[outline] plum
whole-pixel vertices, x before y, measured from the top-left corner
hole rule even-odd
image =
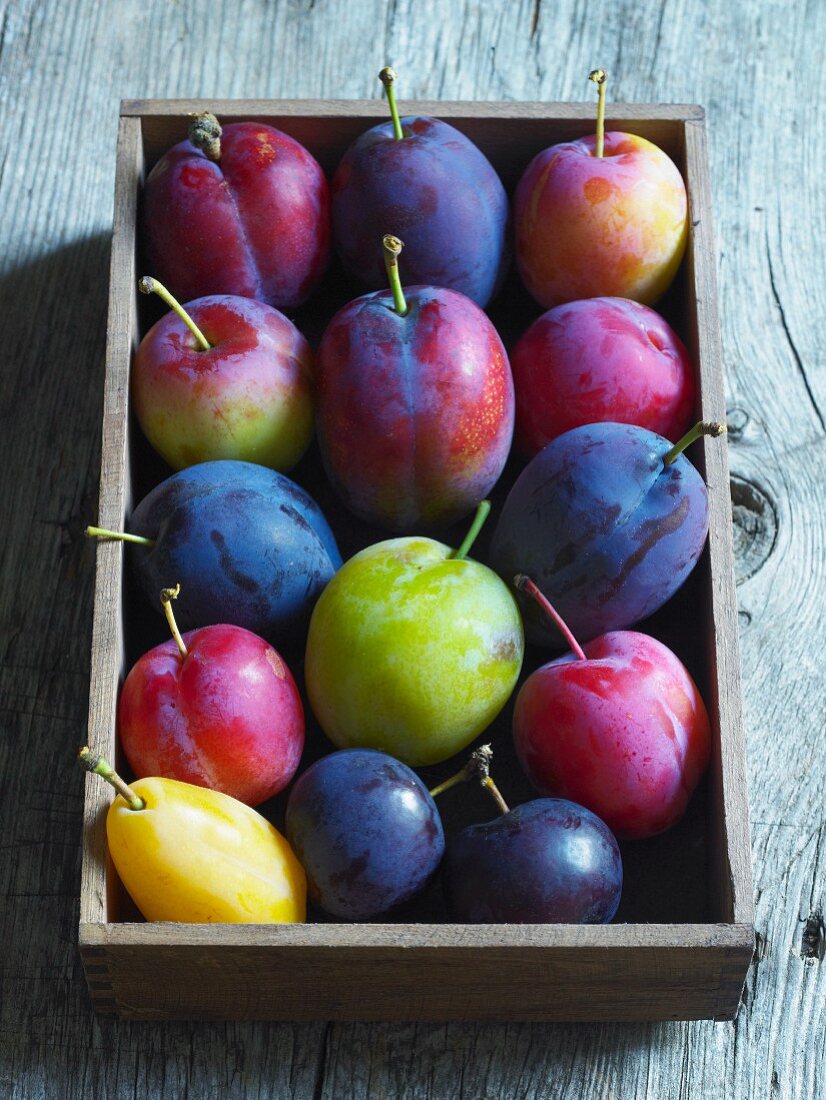
[[[175,474],[156,486],[136,507],[131,517],[130,532],[154,541],[153,546],[137,546],[131,558],[146,597],[158,607],[158,591],[173,584],[181,583],[178,617],[181,628],[187,630],[217,623],[240,625],[273,641],[290,640],[292,634],[305,631],[314,602],[341,563],[335,539],[314,499],[286,476],[254,464],[230,459],[197,464]]]
[[[324,464],[333,487],[349,509],[367,522],[396,533],[448,525],[468,514],[496,483],[506,462],[512,438],[514,414],[513,383],[505,349],[487,315],[466,296],[442,287],[408,286],[396,306],[389,290],[366,295],[346,305],[330,320],[317,354],[317,432]],[[385,249],[401,249],[398,238],[385,237]]]
[[[548,147],[533,158],[520,180],[514,196],[517,265],[528,292],[546,309],[568,301],[599,296],[620,296],[651,305],[665,293],[676,274],[686,246],[688,225],[686,188],[679,169],[663,150],[641,136],[624,132],[605,132],[602,115],[603,91],[596,134]],[[604,92],[604,71],[598,70],[591,74]]]
[[[575,800],[597,813],[618,836],[633,838],[650,837],[673,826],[681,817],[708,764],[711,748],[710,720],[701,695],[684,665],[670,649],[650,636],[634,631],[612,631],[580,646],[562,622],[572,653],[542,666],[527,678],[517,696],[513,719],[513,737],[519,760],[528,778],[541,793]],[[529,578],[520,575],[513,582],[558,621],[558,615]]]
[[[626,628],[654,612],[674,594],[690,573],[704,548],[708,527],[707,489],[699,473],[681,452],[699,433],[717,435],[726,430],[722,424],[700,423],[675,445],[651,431],[631,425],[605,422],[578,427],[557,437],[532,459],[509,492],[492,540],[490,563],[508,581],[517,573],[529,574],[582,642],[611,630]],[[523,601],[528,639],[540,644],[559,645],[560,638],[544,624],[532,603]]]
[[[450,909],[457,921],[473,923],[608,923],[619,906],[623,874],[619,847],[609,828],[598,816],[582,806],[564,799],[538,799],[516,807],[490,822],[468,826],[448,842],[444,863],[445,891]]]
[[[516,440],[521,452],[530,458],[555,437],[575,427],[603,420],[636,424],[674,441],[688,430],[694,413],[695,390],[694,369],[687,349],[670,325],[655,311],[629,299],[604,297],[586,299],[561,305],[541,315],[524,333],[511,354],[516,401]]]
[[[217,293],[256,298],[280,309],[292,309],[307,299],[326,269],[330,251],[330,204],[328,183],[319,164],[301,144],[275,128],[256,122],[231,123],[223,127],[207,112],[192,119],[188,139],[174,146],[153,166],[144,186],[141,224],[149,268],[183,301]]]
[[[391,103],[398,129],[389,121],[364,132],[345,152],[332,181],[333,238],[338,252],[349,271],[373,290],[385,285],[380,246],[383,233],[396,232],[408,241],[407,272],[411,283],[447,287],[463,293],[483,308],[500,287],[510,260],[508,199],[501,181],[487,158],[467,137],[447,123],[430,117],[411,116],[399,120],[392,99]]]
[[[291,792],[286,813],[285,832],[307,874],[309,897],[329,914],[351,920],[364,920],[380,915],[414,896],[422,889],[438,867],[444,851],[444,835],[440,815],[426,787],[408,766],[383,753],[364,749],[348,749],[321,758],[299,777]]]

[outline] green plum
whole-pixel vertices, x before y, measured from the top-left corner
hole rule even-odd
[[[328,737],[338,748],[361,747],[381,750],[414,767],[439,763],[464,748],[492,722],[515,688],[523,659],[524,641],[521,617],[514,598],[502,580],[487,567],[465,556],[490,507],[483,502],[468,536],[458,551],[423,536],[396,538],[370,546],[351,558],[330,581],[314,608],[307,643],[305,677],[311,707]]]

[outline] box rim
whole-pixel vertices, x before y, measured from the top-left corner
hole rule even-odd
[[[477,949],[481,946],[543,951],[558,949],[611,950],[621,947],[643,950],[651,948],[724,950],[750,956],[754,940],[750,861],[733,860],[732,823],[736,818],[738,841],[750,842],[745,787],[735,791],[731,785],[745,776],[745,741],[739,716],[742,693],[735,692],[737,722],[725,722],[726,751],[721,762],[725,850],[730,870],[733,920],[725,922],[578,926],[548,925],[365,924],[239,925],[166,925],[88,920],[95,906],[88,899],[89,886],[105,884],[106,868],[98,863],[91,833],[100,839],[104,831],[99,812],[111,801],[102,786],[96,792],[87,785],[84,806],[81,916],[78,933],[81,949],[131,947],[150,950],[162,942],[184,947],[216,942],[214,928],[221,929],[220,945],[242,949],[266,943],[285,948],[336,948],[344,946],[439,949],[444,947]],[[388,111],[383,100],[208,100],[201,99],[125,100],[120,108],[119,153],[124,136],[141,147],[142,119],[181,116],[206,106],[227,117],[258,115],[322,119],[346,116],[385,119]],[[586,121],[594,119],[593,103],[524,103],[516,101],[402,101],[402,109],[454,118]],[[710,305],[697,295],[698,337],[703,349],[697,368],[722,376],[719,324],[716,317],[716,257],[710,217],[691,225],[692,248],[703,251],[702,274],[714,293]],[[693,139],[706,167],[704,109],[697,105],[610,104],[608,122],[660,121],[681,124],[686,143]],[[99,576],[112,565],[98,546],[93,647],[98,635],[111,641],[113,625],[121,610],[99,608]],[[718,610],[729,616],[719,583],[721,567],[732,561],[729,530],[711,568],[712,623],[716,631]],[[112,251],[112,272],[118,258],[134,255],[134,240],[116,223]],[[119,157],[115,196],[133,193],[134,170],[127,176]],[[117,333],[118,340],[107,345],[111,358],[130,353],[131,330]],[[728,474],[727,457],[713,467],[714,454],[707,440],[702,444],[708,468]],[[118,289],[111,281],[108,318],[112,325],[112,304]],[[97,895],[100,910],[105,913],[105,894]],[[733,577],[723,577],[723,587],[734,587]],[[123,547],[110,547],[120,563]],[[698,181],[692,171],[688,197]],[[93,727],[92,698],[90,694],[90,737]],[[736,651],[728,666],[738,663]]]

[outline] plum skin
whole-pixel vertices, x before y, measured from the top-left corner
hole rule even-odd
[[[317,356],[317,435],[327,475],[346,506],[362,519],[395,533],[447,525],[467,515],[496,483],[506,462],[512,439],[514,416],[513,382],[506,353],[497,332],[484,313],[465,296],[444,288],[414,286],[404,289],[409,312],[402,316],[395,312],[391,293],[386,290],[360,297],[339,310],[327,326]]]
[[[687,200],[685,184],[674,162],[656,145],[637,135],[620,132],[605,132],[603,158],[595,157],[595,134],[555,145],[539,153],[529,164],[517,186],[514,199],[517,265],[527,290],[545,309],[570,301],[598,296],[627,297],[651,306],[671,285],[684,253],[687,237]]]
[[[609,421],[639,425],[674,442],[688,431],[693,419],[696,390],[693,365],[686,347],[668,323],[653,310],[629,299],[602,297],[569,302],[546,312],[525,331],[511,354],[516,402],[516,441],[520,451],[529,458],[562,433],[590,422]]]
[[[232,459],[255,462],[286,472],[299,461],[312,439],[314,427],[312,386],[313,356],[308,343],[292,323],[276,309],[253,299],[215,294],[186,304],[185,309],[213,347],[203,351],[186,325],[173,311],[165,315],[147,332],[136,353],[131,376],[131,391],[137,418],[152,447],[176,470],[207,460]]]
[[[221,157],[216,164],[187,140],[175,145],[152,167],[143,190],[142,223],[149,273],[163,281],[180,301],[214,294],[228,294],[259,299],[279,309],[295,309],[310,295],[326,269],[330,252],[330,190],[320,165],[300,143],[274,128],[261,123],[243,122],[224,125],[221,136]]]
[[[305,682],[310,705],[324,732],[339,748],[362,746],[382,750],[415,767],[438,763],[460,751],[491,724],[514,691],[524,655],[522,621],[514,597],[496,574],[477,561],[452,559],[450,548],[427,538],[408,537],[373,544],[350,558],[323,591],[312,612],[305,657]]]
[[[611,630],[625,629],[654,612],[674,594],[690,573],[703,550],[708,530],[708,502],[706,486],[697,470],[682,453],[667,467],[662,460],[672,445],[663,437],[636,426],[604,422],[579,427],[557,437],[531,460],[510,490],[494,533],[490,554],[491,565],[509,582],[519,572],[532,578],[581,643]],[[548,628],[533,602],[518,594],[526,623],[526,634],[534,643],[562,647],[561,635]]]
[[[292,778],[299,764],[304,741],[304,716],[300,695],[290,671],[277,652],[260,637],[240,627],[222,624],[184,633],[183,638],[188,654],[183,660],[175,641],[171,639],[144,654],[127,674],[118,703],[118,733],[123,750],[136,777],[160,776],[218,790],[254,807],[280,792]]]
[[[131,516],[130,531],[156,541],[153,547],[135,546],[130,553],[131,563],[146,597],[160,613],[159,591],[179,582],[182,589],[174,610],[182,631],[222,622],[242,626],[270,640],[287,642],[306,629],[315,600],[342,562],[333,535],[316,502],[302,489],[283,474],[251,463],[226,460],[197,464],[175,474],[158,485],[138,504]]]
[[[477,923],[607,923],[614,917],[620,901],[622,885],[622,862],[617,842],[604,822],[583,806],[565,799],[538,799],[519,806],[493,821],[467,827],[448,842],[444,863],[444,881],[448,904],[456,920]]]
[[[708,714],[696,685],[676,655],[656,639],[638,632],[616,630],[585,644],[586,662],[569,654],[539,668],[525,681],[516,699],[513,722],[514,743],[524,771],[539,792],[576,801],[597,813],[619,837],[648,838],[673,826],[681,817],[708,764],[712,745]]]
[[[424,784],[406,765],[383,753],[366,749],[345,749],[322,758],[304,772],[292,788],[286,812],[285,832],[307,874],[309,898],[331,915],[350,920],[367,920],[386,912],[419,893],[437,869],[444,851],[444,833],[438,809]]]
[[[381,245],[383,234],[393,233],[406,243],[401,266],[405,283],[441,286],[459,291],[484,308],[499,289],[510,261],[510,234],[508,201],[503,185],[489,161],[467,137],[446,122],[432,118],[411,116],[401,119],[405,139],[396,141],[391,122],[379,124],[362,134],[346,151],[332,181],[332,210],[334,243],[347,269],[369,287],[377,290],[386,284]]]

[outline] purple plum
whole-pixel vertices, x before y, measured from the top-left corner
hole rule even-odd
[[[533,458],[517,480],[507,498],[493,537],[490,555],[491,565],[509,582],[516,573],[528,573],[582,643],[612,630],[624,629],[653,613],[677,591],[694,567],[704,547],[708,528],[707,489],[699,473],[681,452],[698,434],[720,434],[725,428],[718,424],[699,424],[674,446],[656,433],[631,425],[606,422],[578,427],[557,437]],[[520,595],[526,621],[526,634],[535,643],[561,647],[563,639],[545,624],[533,602]]]
[[[175,610],[180,629],[189,630],[219,622],[241,626],[280,644],[294,641],[294,635],[306,629],[315,600],[342,562],[333,535],[319,507],[306,492],[283,474],[248,462],[225,460],[196,464],[170,477],[154,488],[134,509],[129,532],[155,541],[152,546],[136,546],[130,556],[140,584],[151,603],[160,610],[159,590],[180,583],[182,591]]]
[[[332,181],[333,240],[347,269],[373,290],[385,285],[380,246],[383,234],[395,233],[407,240],[406,270],[410,283],[449,287],[466,295],[484,308],[500,287],[510,259],[508,201],[502,182],[486,157],[465,135],[447,123],[433,118],[413,116],[399,119],[391,98],[394,121],[380,124],[363,133],[346,151]]]
[[[348,749],[321,758],[299,777],[291,792],[286,812],[285,832],[307,874],[309,895],[316,904],[332,915],[351,920],[364,920],[379,916],[417,894],[426,884],[440,863],[444,850],[444,835],[440,815],[425,785],[408,766],[388,755],[372,750]]]
[[[623,875],[619,847],[611,831],[599,817],[581,805],[562,799],[540,799],[518,806],[490,822],[469,826],[456,835],[447,846],[444,873],[447,901],[456,921],[472,923],[608,923],[616,913],[620,900]]]

